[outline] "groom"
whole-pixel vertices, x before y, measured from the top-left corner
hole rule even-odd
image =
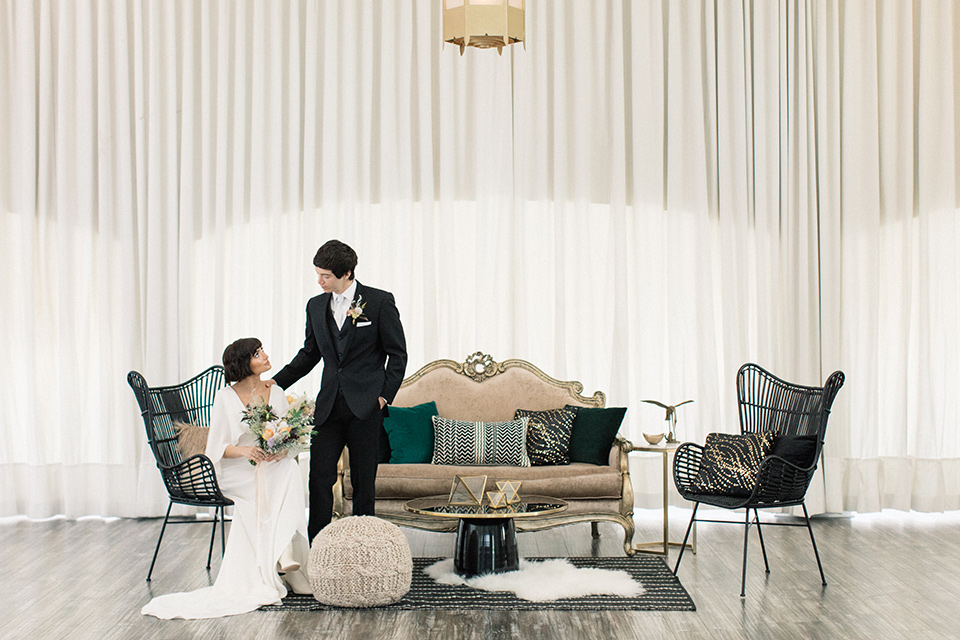
[[[313,261],[323,293],[309,300],[306,309],[306,332],[304,344],[292,361],[275,375],[274,380],[284,390],[310,372],[322,358],[324,363],[315,411],[316,435],[311,439],[308,534],[311,541],[331,521],[333,502],[332,490],[337,478],[337,464],[345,444],[349,448],[351,481],[353,486],[353,515],[374,515],[375,485],[379,453],[378,444],[383,418],[401,385],[407,361],[404,333],[393,295],[388,292],[363,285],[355,280],[356,254],[352,248],[337,240],[330,240],[320,247]]]

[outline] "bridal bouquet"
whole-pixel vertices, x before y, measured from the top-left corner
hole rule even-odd
[[[314,403],[304,394],[300,396],[287,396],[289,406],[283,417],[279,417],[262,396],[257,404],[247,406],[243,414],[242,421],[246,423],[257,439],[257,446],[269,454],[276,454],[286,450],[295,454],[309,449],[311,436],[317,433],[313,430],[314,420]],[[257,464],[251,460],[250,464]]]

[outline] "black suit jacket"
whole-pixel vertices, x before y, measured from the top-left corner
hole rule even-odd
[[[364,304],[362,316],[355,320],[348,316],[339,335],[332,317],[330,292],[309,299],[306,309],[306,325],[304,345],[290,363],[274,376],[275,382],[285,389],[311,371],[322,359],[324,363],[320,390],[316,400],[315,419],[317,426],[327,419],[339,389],[353,413],[361,419],[367,419],[380,409],[379,396],[391,403],[399,389],[404,375],[407,359],[404,333],[393,295],[389,292],[365,286],[358,282],[353,303]]]

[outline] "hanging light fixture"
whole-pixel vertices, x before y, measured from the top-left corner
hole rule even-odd
[[[485,49],[496,47],[501,56],[503,47],[518,42],[525,42],[524,23],[524,0],[443,0],[443,40],[459,46],[462,56],[467,46]]]

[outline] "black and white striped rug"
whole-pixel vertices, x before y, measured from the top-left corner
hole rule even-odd
[[[623,570],[643,586],[643,593],[634,597],[597,595],[540,602],[534,602],[521,599],[509,592],[489,592],[462,585],[447,585],[438,583],[424,573],[423,569],[441,558],[413,558],[414,567],[410,591],[398,603],[378,608],[383,610],[442,609],[573,610],[638,610],[661,611],[695,611],[696,607],[686,590],[660,557],[638,554],[632,557],[577,557],[568,559],[575,567]],[[341,608],[318,603],[311,595],[289,594],[281,604],[260,607],[265,611],[293,611],[336,610]]]

